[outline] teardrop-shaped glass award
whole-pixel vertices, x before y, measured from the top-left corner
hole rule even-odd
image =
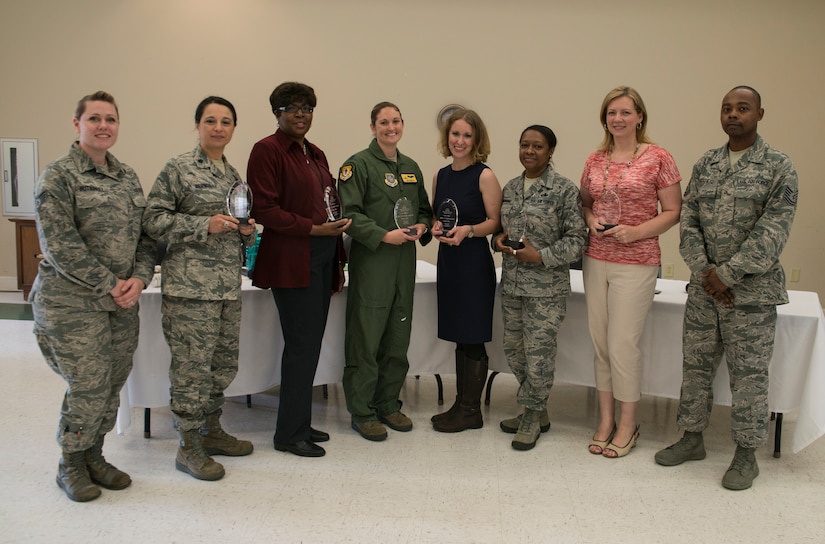
[[[437,219],[442,223],[442,236],[450,238],[454,235],[446,234],[458,224],[459,214],[457,205],[453,200],[448,198],[439,205],[437,212]]]
[[[599,199],[594,203],[593,210],[594,215],[598,218],[604,227],[605,232],[619,224],[621,213],[621,201],[616,191],[612,189],[605,189]]]
[[[240,225],[248,225],[253,201],[252,193],[250,187],[242,180],[235,183],[227,194],[226,202],[228,214],[232,217],[238,219]]]
[[[405,197],[401,197],[396,202],[394,209],[394,217],[397,227],[402,229],[406,227],[408,235],[413,236],[417,235],[417,230],[413,227],[416,217],[415,210],[411,201]]]
[[[522,211],[511,221],[507,227],[509,232],[508,239],[502,243],[507,246],[516,250],[525,248],[523,241],[526,231],[527,220],[526,214]]]
[[[327,186],[324,191],[324,203],[329,223],[342,219],[342,208],[340,198],[334,186]]]

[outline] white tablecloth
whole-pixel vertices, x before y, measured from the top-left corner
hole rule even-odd
[[[793,437],[792,448],[795,453],[825,434],[825,328],[825,320],[817,293],[790,291],[790,304],[779,306],[775,348],[770,370],[769,406],[772,411],[781,413],[798,411],[799,415]],[[268,390],[279,383],[283,342],[276,308],[270,291],[257,289],[244,278],[239,365],[238,375],[226,391],[226,396],[239,396]],[[656,286],[662,292],[656,295],[641,341],[643,364],[642,393],[670,398],[679,398],[682,374],[681,333],[686,296],[685,282],[659,279]],[[119,431],[130,424],[132,407],[168,407],[170,353],[163,337],[160,317],[161,297],[160,288],[149,287],[140,299],[141,332],[132,373],[121,393],[121,407],[118,417]],[[418,261],[411,345],[408,354],[411,375],[454,373],[454,344],[437,339],[436,266],[423,261]],[[568,301],[567,316],[560,330],[556,368],[556,382],[589,386],[594,385],[593,350],[589,337],[581,273],[574,270],[571,274],[572,292]],[[333,298],[315,384],[340,383],[343,374],[346,290]],[[510,372],[502,351],[503,322],[497,301],[494,316],[493,341],[487,345],[491,370]],[[714,403],[729,405],[731,401],[727,371],[723,363],[714,383]]]

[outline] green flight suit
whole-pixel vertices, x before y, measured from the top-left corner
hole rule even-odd
[[[411,332],[416,263],[416,246],[408,242],[398,246],[381,242],[385,233],[397,228],[393,213],[396,202],[403,196],[411,201],[417,217],[416,222],[426,224],[429,228],[419,241],[424,245],[432,238],[429,229],[433,215],[420,168],[415,161],[399,152],[395,161],[386,158],[374,139],[368,148],[352,156],[342,165],[339,175],[339,189],[344,216],[353,219],[347,234],[353,238],[348,262],[349,278],[346,315],[347,321],[345,344],[346,365],[344,370],[343,383],[348,409],[356,421],[363,422],[396,412],[400,407],[398,397],[409,367],[407,355]]]

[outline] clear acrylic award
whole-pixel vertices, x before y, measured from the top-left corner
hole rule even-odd
[[[240,225],[248,225],[252,206],[252,193],[250,187],[242,180],[235,183],[227,194],[226,202],[228,213],[231,217],[238,219]]]
[[[593,210],[594,215],[598,218],[606,231],[614,227],[619,224],[621,213],[621,202],[618,195],[615,190],[609,189],[605,189],[601,197],[594,203]]]
[[[416,212],[412,202],[405,197],[402,197],[396,201],[393,214],[395,222],[398,228],[407,228],[407,235],[414,236],[417,234],[417,230],[413,226],[416,222]]]
[[[526,230],[526,215],[522,212],[512,221],[508,227],[509,232],[508,239],[503,242],[503,244],[515,250],[522,249],[525,247],[523,240]]]
[[[439,205],[436,216],[442,225],[442,236],[450,238],[454,235],[451,234],[446,234],[458,224],[458,208],[456,203],[451,199],[446,199]]]
[[[342,219],[342,208],[340,198],[334,186],[327,186],[324,191],[324,203],[329,223]]]

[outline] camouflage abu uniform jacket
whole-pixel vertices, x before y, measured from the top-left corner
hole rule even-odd
[[[501,286],[502,294],[512,296],[545,297],[567,297],[570,292],[569,264],[581,258],[587,240],[586,227],[583,216],[580,192],[572,182],[555,171],[552,166],[548,166],[538,180],[525,193],[524,188],[525,174],[510,180],[503,189],[501,213],[502,231],[509,231],[510,238],[517,239],[524,233],[524,238],[540,252],[542,263],[527,263],[508,258],[503,258]],[[492,245],[494,250],[496,236],[492,236]]]
[[[210,234],[208,228],[210,216],[227,213],[226,197],[234,183],[241,179],[237,171],[224,159],[226,174],[222,173],[207,157],[199,144],[194,150],[169,160],[159,175],[148,197],[148,204],[144,220],[144,229],[153,238],[166,240],[170,244],[162,265],[162,287],[164,295],[205,300],[235,300],[240,298],[243,245],[254,245],[254,236],[242,236],[237,230]]]
[[[700,273],[712,266],[716,265],[718,278],[733,291],[736,305],[772,305],[788,303],[784,271],[778,259],[789,237],[797,203],[798,185],[797,174],[791,161],[786,155],[765,142],[758,134],[755,142],[732,168],[729,163],[727,145],[707,152],[695,165],[686,191],[681,214],[680,235],[680,253],[691,270],[693,282],[701,282]]]
[[[151,281],[155,256],[155,245],[149,237],[142,233],[141,222],[146,203],[137,175],[130,167],[118,161],[111,153],[106,153],[106,166],[97,166],[75,141],[67,155],[49,164],[38,179],[35,189],[35,205],[38,235],[43,258],[29,300],[80,308],[93,311],[116,311],[118,307],[109,293],[119,279],[138,278],[146,285]]]

